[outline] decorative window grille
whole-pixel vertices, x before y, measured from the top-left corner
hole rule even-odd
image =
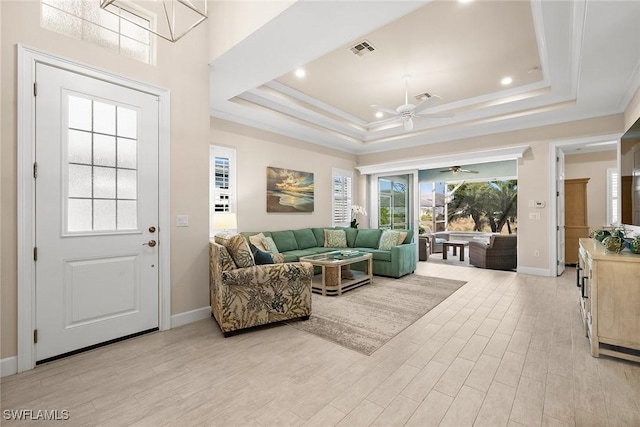
[[[115,51],[121,54],[149,64],[153,63],[151,33],[118,16],[101,9],[99,0],[41,0],[41,27],[72,37],[87,41]],[[154,24],[154,19],[146,12],[139,7],[135,15],[126,11],[121,11],[121,14],[147,28],[151,28]]]
[[[607,213],[607,224],[611,225],[620,223],[618,215],[619,187],[619,174],[617,168],[607,168],[607,196],[606,200],[607,206],[606,205]]]
[[[333,197],[332,222],[333,226],[349,226],[351,221],[352,192],[353,180],[353,173],[347,171],[333,170]]]

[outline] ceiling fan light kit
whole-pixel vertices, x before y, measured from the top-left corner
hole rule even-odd
[[[375,104],[370,106],[380,112],[393,116],[386,120],[375,123],[379,125],[401,121],[406,132],[413,130],[413,118],[434,118],[453,117],[453,114],[440,113],[434,114],[419,114],[424,110],[437,104],[441,99],[439,96],[424,92],[414,98],[422,100],[417,104],[410,104],[408,94],[408,81],[411,75],[405,75],[401,77],[405,80],[405,103],[397,107],[395,110],[387,107],[376,105]]]
[[[477,174],[480,172],[478,171],[464,169],[460,166],[452,166],[445,170],[441,170],[440,173],[446,173],[450,172],[454,175],[456,175],[459,173],[470,173]]]

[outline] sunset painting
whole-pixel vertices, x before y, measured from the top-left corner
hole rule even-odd
[[[303,172],[279,168],[267,167],[267,212],[314,212],[314,180],[313,173]]]

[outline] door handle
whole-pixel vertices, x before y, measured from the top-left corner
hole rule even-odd
[[[149,242],[145,243],[142,244],[144,245],[148,245],[150,247],[155,247],[157,243],[155,240],[150,240]]]

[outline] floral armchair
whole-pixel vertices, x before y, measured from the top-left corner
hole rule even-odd
[[[217,237],[210,241],[210,298],[212,313],[225,337],[245,328],[297,318],[307,320],[311,313],[311,288],[313,273],[313,265],[304,262],[251,265],[253,260],[250,250],[241,244],[242,235],[237,238],[228,239]]]

